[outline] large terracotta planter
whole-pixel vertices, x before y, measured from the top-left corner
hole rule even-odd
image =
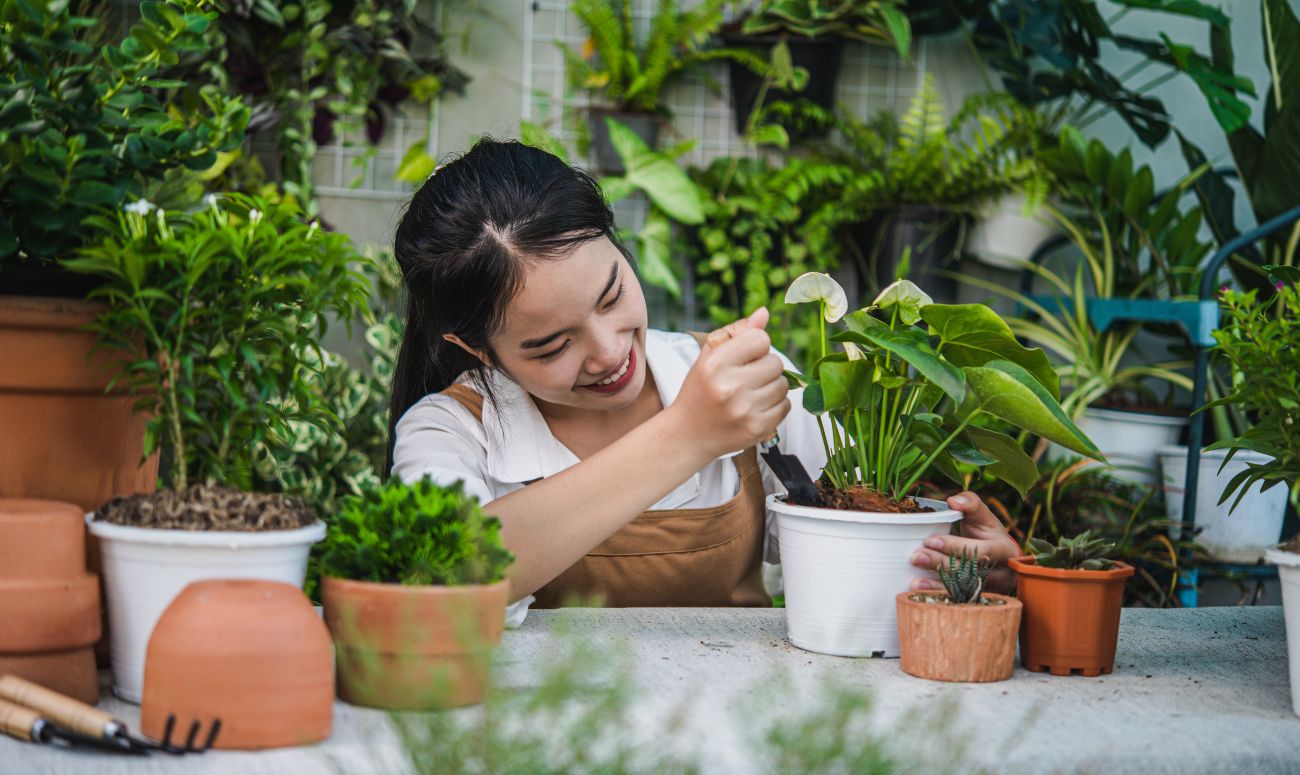
[[[67,503],[27,499],[0,499],[0,675],[10,673],[94,705],[99,695],[93,648],[101,633],[98,577],[86,572],[83,513],[78,506]]]
[[[327,738],[331,731],[334,690],[334,674],[329,633],[302,590],[291,585],[270,580],[198,580],[185,588],[162,614],[148,644],[140,727],[145,735],[161,740],[168,714],[176,714],[177,728],[185,732],[196,719],[205,733],[214,718],[221,718],[222,726],[214,747],[228,749],[259,749],[314,744]]]
[[[1010,559],[1010,564],[1017,574],[1017,596],[1024,606],[1020,638],[1021,663],[1026,669],[1036,672],[1049,671],[1054,675],[1069,675],[1076,670],[1086,677],[1111,673],[1114,665],[1120,615],[1125,582],[1134,572],[1134,567],[1118,562],[1116,568],[1107,571],[1067,570],[1037,567],[1033,556]]]
[[[408,710],[458,707],[482,702],[486,689],[491,650],[500,642],[509,587],[507,580],[488,585],[456,587],[412,586],[346,580],[325,576],[321,577],[325,619],[335,642],[339,696],[348,702],[373,707]]]
[[[1020,626],[1022,604],[1013,597],[989,593],[982,596],[991,603],[955,605],[926,601],[926,598],[946,599],[947,592],[905,592],[896,596],[899,632],[901,669],[910,675],[933,680],[963,682],[989,682],[1010,679],[1014,666],[1016,641]]]
[[[82,300],[5,296],[0,298],[0,345],[4,366],[0,371],[0,473],[0,496],[51,499],[73,503],[88,512],[115,496],[154,490],[159,463],[156,454],[141,465],[146,417],[132,412],[133,399],[124,390],[104,393],[114,373],[113,354],[103,351],[90,355],[97,335],[79,329],[102,313],[104,306]]]

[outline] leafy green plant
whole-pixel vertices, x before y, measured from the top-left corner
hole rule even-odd
[[[777,33],[808,38],[835,36],[893,47],[903,59],[909,59],[912,35],[909,19],[902,8],[906,4],[897,0],[829,0],[762,0],[745,17],[740,29],[743,34],[756,36]]]
[[[1109,557],[1115,547],[1100,538],[1094,538],[1089,530],[1072,538],[1063,538],[1056,544],[1037,538],[1030,539],[1027,544],[1027,550],[1036,557],[1036,564],[1042,567],[1070,570],[1110,570],[1116,565]]]
[[[1229,481],[1218,502],[1223,503],[1236,494],[1232,506],[1234,510],[1251,486],[1261,482],[1264,491],[1280,485],[1288,488],[1291,504],[1300,508],[1300,369],[1296,369],[1300,352],[1300,272],[1293,271],[1277,283],[1276,293],[1269,299],[1260,302],[1257,291],[1223,291],[1222,299],[1226,325],[1215,331],[1216,350],[1230,362],[1234,376],[1231,393],[1206,405],[1200,411],[1227,404],[1243,410],[1252,421],[1250,427],[1238,436],[1217,441],[1206,449],[1229,449],[1224,465],[1240,450],[1250,450],[1273,458],[1267,463],[1246,463],[1246,469]]]
[[[306,352],[319,352],[328,312],[346,321],[364,306],[369,284],[349,266],[356,256],[348,238],[303,222],[293,202],[274,204],[241,195],[213,198],[194,214],[168,213],[140,200],[113,216],[94,216],[88,222],[99,236],[65,265],[73,271],[102,277],[105,283],[90,295],[110,305],[93,325],[101,347],[120,353],[124,362],[113,382],[124,384],[135,398],[135,409],[150,416],[143,443],[146,457],[166,443],[170,452],[169,485],[182,490],[192,481],[219,482],[250,490],[252,483],[252,455],[269,434],[289,435],[288,424],[293,418],[321,422],[331,415],[308,376],[319,361],[307,359]]]
[[[346,579],[409,585],[443,585],[452,586],[494,583],[501,580],[515,557],[501,545],[499,520],[483,513],[476,498],[464,494],[460,481],[446,488],[426,478],[408,485],[394,478],[381,487],[368,487],[363,494],[345,497],[340,511],[329,521],[320,556],[320,568],[323,574]]]
[[[681,10],[676,0],[659,0],[645,42],[638,41],[634,28],[630,0],[574,0],[568,7],[586,29],[589,36],[581,51],[575,51],[565,44],[557,42],[566,62],[566,74],[571,87],[595,91],[609,104],[619,110],[648,113],[664,113],[663,92],[667,85],[703,64],[711,61],[734,60],[758,70],[763,64],[751,52],[730,48],[710,48],[706,45],[722,23],[725,0],[705,0],[689,10]]]
[[[110,40],[103,19],[74,13],[66,0],[3,0],[0,4],[0,268],[14,267],[17,261],[46,263],[70,256],[92,232],[81,224],[89,216],[149,193],[149,188],[173,169],[206,170],[216,162],[218,153],[237,147],[242,140],[250,109],[215,85],[195,86],[190,104],[169,103],[163,96],[187,84],[165,78],[165,70],[183,57],[205,57],[211,50],[205,35],[216,15],[192,10],[193,3],[141,2],[141,20],[122,40]]]
[[[947,601],[956,604],[980,603],[985,601],[981,596],[984,582],[993,566],[985,559],[963,552],[961,556],[949,555],[949,561],[946,567],[940,563],[938,570],[938,574],[948,594]]]
[[[839,491],[861,486],[897,501],[909,497],[913,486],[931,467],[960,484],[957,461],[988,468],[1023,494],[1038,480],[1038,469],[1013,438],[973,423],[981,418],[994,418],[1098,460],[1104,459],[1090,439],[1074,425],[1058,403],[1059,389],[1056,375],[1042,350],[1023,348],[1005,322],[987,306],[975,304],[938,305],[912,283],[902,279],[884,290],[869,306],[848,315],[844,291],[827,275],[811,273],[794,280],[786,296],[787,303],[814,302],[820,306],[820,357],[807,375],[788,374],[793,383],[804,386],[804,408],[817,415],[828,459],[823,476]],[[847,328],[831,338],[845,346],[842,352],[828,352],[824,325],[842,320]]]

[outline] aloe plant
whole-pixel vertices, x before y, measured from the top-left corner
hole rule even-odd
[[[787,293],[786,303],[812,302],[820,305],[820,356],[807,375],[787,373],[793,385],[804,387],[803,406],[817,417],[828,459],[823,476],[837,489],[863,486],[901,501],[931,468],[960,484],[958,461],[987,468],[1024,494],[1038,479],[1037,467],[1012,437],[976,424],[977,420],[998,420],[1050,440],[1090,458],[1104,459],[1093,442],[1074,424],[1059,404],[1059,383],[1044,351],[1021,346],[1006,323],[987,306],[976,304],[936,304],[913,283],[901,279],[884,290],[868,307],[846,315],[847,300],[842,288],[828,275],[810,272],[793,281]],[[830,352],[825,325],[843,320],[845,328],[830,339],[844,346],[841,352]]]
[[[964,552],[959,556],[950,554],[947,566],[941,564],[938,568],[938,574],[948,594],[948,600],[955,604],[979,603],[983,601],[981,594],[985,580],[991,569],[991,563],[984,559]]]
[[[1073,538],[1063,538],[1055,545],[1043,539],[1031,538],[1027,543],[1027,549],[1035,556],[1037,565],[1041,567],[1071,570],[1108,570],[1115,567],[1115,562],[1108,557],[1115,550],[1115,545],[1093,537],[1091,531],[1085,531]]]

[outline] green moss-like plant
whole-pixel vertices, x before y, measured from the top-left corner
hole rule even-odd
[[[515,557],[501,545],[499,519],[484,514],[476,498],[465,494],[460,481],[446,488],[426,479],[407,485],[393,478],[385,486],[368,488],[364,494],[345,498],[340,512],[330,520],[319,565],[323,574],[345,579],[409,585],[435,585],[458,586],[500,582]]]

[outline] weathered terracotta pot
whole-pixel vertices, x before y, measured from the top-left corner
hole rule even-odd
[[[96,576],[85,571],[84,524],[81,509],[74,504],[31,499],[0,499],[0,674],[11,673],[92,704],[98,702],[98,678],[95,670],[93,647],[101,633],[99,582]]]
[[[327,738],[331,731],[334,688],[330,635],[302,590],[281,582],[223,579],[192,582],[167,607],[153,631],[146,656],[140,728],[147,737],[162,738],[168,713],[177,715],[177,729],[187,730],[196,719],[205,732],[216,717],[223,723],[214,747],[226,749],[259,749],[314,744]]]
[[[988,604],[947,605],[942,603],[926,602],[926,598],[947,599],[947,592],[907,592],[897,595],[901,669],[910,675],[933,680],[963,682],[987,682],[1005,680],[1011,676],[1014,666],[1016,641],[1023,605],[1015,598],[986,592],[983,597],[992,602]]]
[[[322,591],[325,618],[335,643],[340,698],[355,704],[390,709],[431,709],[457,707],[481,702],[486,690],[491,651],[500,641],[509,588],[508,580],[488,585],[456,587],[434,586],[411,586],[354,581],[322,576]]]
[[[1024,606],[1020,637],[1021,662],[1026,669],[1036,672],[1049,671],[1054,675],[1070,675],[1074,670],[1091,677],[1111,673],[1114,665],[1125,581],[1136,571],[1124,562],[1107,571],[1071,570],[1038,567],[1033,556],[1010,559],[1010,564],[1017,574],[1017,596]]]

